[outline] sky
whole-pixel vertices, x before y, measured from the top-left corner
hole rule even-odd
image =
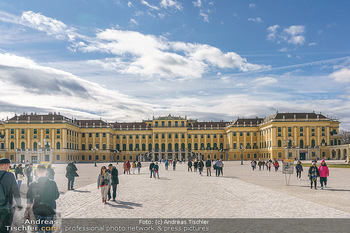
[[[340,119],[342,130],[350,130],[350,48],[349,44],[350,30],[350,4],[348,0],[284,0],[266,0],[244,1],[220,0],[77,0],[23,1],[1,0],[0,5],[0,120],[17,114],[59,112],[65,116],[80,119],[102,119],[109,122],[134,122],[167,115],[184,116],[202,121],[232,121],[238,118],[266,117],[278,112],[320,112],[326,116]]]

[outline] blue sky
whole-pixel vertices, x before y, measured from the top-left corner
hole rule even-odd
[[[182,0],[144,0],[124,1],[120,0],[30,1],[18,1],[2,0],[0,6],[0,117],[4,118],[25,112],[60,112],[65,115],[82,119],[101,118],[108,121],[138,121],[161,115],[184,115],[201,120],[233,120],[239,117],[264,117],[278,112],[320,112],[331,117],[340,118],[342,129],[350,130],[350,58],[349,39],[350,5],[348,1],[287,1],[282,1]]]

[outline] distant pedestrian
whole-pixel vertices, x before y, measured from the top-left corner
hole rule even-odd
[[[298,159],[297,165],[295,167],[297,175],[297,179],[300,180],[301,180],[301,173],[303,170],[303,166],[302,166],[300,161]]]
[[[194,172],[198,171],[197,170],[198,165],[198,161],[196,160],[195,160],[193,165],[194,167]]]
[[[271,171],[272,163],[273,162],[270,161],[266,162],[268,172],[269,171],[270,172]]]
[[[210,159],[207,159],[206,163],[205,166],[206,164],[207,176],[209,176],[210,175],[211,177],[211,167],[212,163]]]
[[[127,170],[126,163],[124,160],[123,166],[124,174],[126,174]]]
[[[153,175],[154,173],[154,178],[156,178],[156,174],[159,180],[159,166],[157,161],[153,168],[154,172]]]
[[[135,160],[132,164],[132,174],[135,174],[136,165],[136,161]]]
[[[108,169],[108,171],[106,171],[110,174],[111,182],[111,188],[108,189],[108,202],[111,198],[111,189],[112,187],[113,196],[113,200],[114,202],[116,198],[117,188],[118,183],[119,185],[118,171],[116,167],[115,167],[111,164],[109,164]]]
[[[25,170],[25,174],[27,178],[27,187],[29,187],[30,183],[33,182],[33,168],[32,170],[33,164],[31,164],[33,163],[29,164]]]
[[[256,161],[254,160],[252,160],[251,163],[252,170],[254,171],[256,166]]]
[[[188,172],[191,171],[192,173],[192,162],[190,159],[188,162]]]
[[[219,169],[222,176],[223,176],[223,169],[224,165],[222,160],[220,158],[220,161],[221,165]]]
[[[150,173],[150,178],[152,178],[152,173],[154,177],[155,176],[154,171],[154,167],[155,165],[153,161],[152,161],[149,167]]]
[[[262,170],[264,170],[265,165],[265,161],[263,159],[262,164]]]
[[[177,162],[175,159],[173,162],[173,170],[175,171],[176,170],[176,166]]]
[[[140,174],[140,170],[142,166],[140,161],[139,160],[137,164],[138,174]]]
[[[319,170],[319,174],[320,178],[321,189],[326,188],[327,188],[327,178],[329,175],[329,170],[327,164],[326,164],[324,159],[322,159],[321,164],[318,169]]]
[[[18,209],[21,210],[22,208],[20,194],[18,186],[16,182],[15,176],[9,171],[10,167],[10,160],[6,158],[2,158],[0,161],[0,218],[0,232],[5,233],[10,232],[6,226],[11,226],[15,209],[13,201],[15,199]]]
[[[273,166],[274,164],[275,170],[275,172],[277,172],[279,168],[279,162],[276,160],[275,159]]]
[[[126,163],[126,170],[127,174],[130,174],[131,165],[129,159]]]
[[[165,162],[165,170],[168,170],[169,162],[167,159]]]
[[[262,161],[260,160],[258,161],[259,171],[261,171],[262,163]]]
[[[102,203],[106,204],[108,192],[109,188],[110,190],[111,182],[111,177],[109,172],[108,174],[106,167],[104,166],[102,166],[101,171],[98,177],[97,182],[97,188],[99,189],[101,188]]]
[[[319,177],[319,171],[317,167],[316,166],[316,162],[313,162],[311,167],[309,168],[308,175],[310,179],[311,185],[311,190],[313,186],[314,183],[315,189],[317,189],[316,185],[317,183],[317,177]]]
[[[221,172],[220,169],[220,168],[222,165],[221,161],[220,161],[217,159],[215,163],[216,175],[218,177],[219,177]]]
[[[47,170],[45,166],[41,164],[38,164],[36,169],[36,173],[38,178],[35,182],[31,183],[27,192],[27,204],[28,204],[26,212],[27,220],[29,217],[29,209],[32,207],[35,217],[38,221],[37,225],[39,232],[51,232],[50,228],[53,224],[54,215],[56,214],[56,201],[59,197],[59,193],[56,182],[46,176],[47,174]],[[46,230],[40,230],[40,229],[44,228]]]
[[[198,163],[198,167],[199,173],[201,176],[203,171],[204,165],[204,164],[202,160],[201,159]]]
[[[18,187],[19,191],[20,190],[21,184],[24,178],[23,167],[22,169],[22,164],[18,164],[15,169],[15,176],[17,181]]]
[[[72,162],[68,164],[66,168],[66,176],[68,179],[68,190],[74,190],[73,186],[74,186],[75,177],[78,177],[79,176],[77,172],[78,169],[77,168],[74,163],[75,162]]]
[[[47,169],[47,174],[46,175],[49,179],[54,180],[55,173],[53,169],[52,170],[52,165],[50,164],[49,163],[47,167],[46,171]]]

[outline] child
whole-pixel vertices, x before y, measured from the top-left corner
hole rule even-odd
[[[318,169],[319,171],[320,180],[321,188],[321,189],[328,187],[326,186],[327,184],[327,178],[329,175],[329,170],[327,164],[326,165],[324,158],[321,162],[321,164]],[[323,185],[324,183],[324,187]]]
[[[311,167],[309,169],[308,175],[310,179],[311,183],[311,190],[314,182],[315,189],[317,189],[316,187],[317,179],[318,175],[319,177],[319,171],[317,167],[316,166],[316,162],[313,162]]]
[[[303,166],[302,166],[300,161],[298,159],[297,165],[295,167],[297,175],[297,179],[300,180],[301,180],[301,173],[303,170]]]

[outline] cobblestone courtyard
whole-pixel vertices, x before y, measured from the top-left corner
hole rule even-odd
[[[168,172],[164,168],[164,162],[160,166],[160,179],[149,178],[148,163],[144,163],[140,174],[123,175],[121,164],[117,165],[120,175],[116,202],[109,201],[107,205],[102,204],[100,192],[97,188],[96,179],[102,164],[95,168],[93,164],[77,164],[79,176],[77,179],[74,191],[67,191],[65,173],[65,165],[56,164],[56,179],[61,195],[57,202],[58,210],[63,218],[192,218],[322,218],[326,217],[335,218],[350,218],[350,186],[348,182],[343,182],[349,179],[349,173],[348,169],[331,168],[328,188],[324,190],[310,190],[309,181],[306,176],[308,168],[304,168],[301,182],[292,175],[290,185],[286,187],[284,175],[280,171],[276,172],[258,171],[252,171],[248,161],[242,167],[239,162],[225,162],[224,177],[215,177],[213,171],[211,177],[206,176],[206,172],[201,176],[196,172],[188,172],[186,164],[178,164],[176,172],[169,166]],[[15,213],[18,217],[21,212]]]

